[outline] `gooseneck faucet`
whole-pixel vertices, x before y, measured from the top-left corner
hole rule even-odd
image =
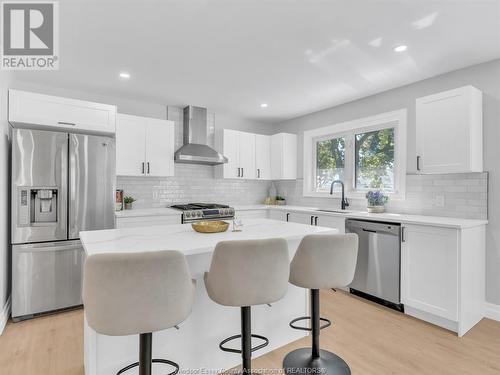
[[[333,189],[335,184],[338,183],[341,185],[341,209],[344,210],[349,206],[349,203],[346,197],[345,196],[345,190],[344,183],[340,180],[334,180],[331,185],[330,191],[330,195],[333,195]]]

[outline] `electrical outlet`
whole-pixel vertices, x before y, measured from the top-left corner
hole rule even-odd
[[[444,195],[437,195],[435,196],[434,205],[437,207],[444,207],[445,205],[445,199]]]

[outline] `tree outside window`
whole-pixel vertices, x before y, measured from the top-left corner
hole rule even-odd
[[[355,189],[380,189],[390,191],[395,191],[394,174],[394,127],[380,130],[363,133],[359,133],[355,135]]]
[[[338,179],[344,180],[345,174],[345,159],[346,145],[345,138],[340,137],[316,142],[316,190],[320,191],[329,189],[331,182]]]

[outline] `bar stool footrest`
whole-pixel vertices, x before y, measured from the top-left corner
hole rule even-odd
[[[237,335],[231,336],[225,339],[219,344],[219,348],[223,351],[228,352],[237,353],[241,354],[242,353],[241,349],[237,349],[225,347],[224,344],[225,344],[233,340],[241,338],[243,336],[241,334]],[[263,343],[251,348],[251,352],[261,349],[265,347],[269,344],[269,340],[265,337],[260,335],[252,334],[251,335],[252,338],[256,338],[264,341]]]
[[[311,316],[303,316],[305,317],[300,317],[292,320],[289,324],[290,327],[297,330],[310,331],[312,331],[312,328],[300,326],[295,325],[296,322],[304,320],[311,320]],[[325,323],[320,326],[320,330],[321,330],[328,327],[332,324],[330,320],[326,318],[321,318],[320,316],[320,321]]]
[[[179,371],[179,365],[176,363],[172,361],[164,359],[152,359],[152,363],[159,363],[168,365],[172,366],[176,369],[175,370],[165,375],[176,375]],[[117,375],[120,375],[131,369],[139,366],[139,362],[135,362],[123,368],[117,372]]]

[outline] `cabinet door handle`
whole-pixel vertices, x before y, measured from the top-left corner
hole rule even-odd
[[[260,178],[260,169],[257,169],[258,175],[257,177]]]
[[[145,174],[145,164],[146,163],[142,162],[142,174]]]
[[[244,168],[241,168],[241,177],[244,177]]]
[[[315,224],[313,225],[317,226],[318,224],[318,218],[316,215],[315,220]]]
[[[401,228],[401,242],[406,242],[405,233],[405,228],[403,225]]]
[[[417,167],[417,171],[418,171],[422,170],[420,168],[420,158],[422,157],[418,156],[417,157],[417,161],[416,159]]]
[[[63,125],[76,126],[76,123],[66,122],[62,121],[58,121],[59,126],[60,125]]]
[[[286,221],[288,222],[289,221],[289,217],[290,213],[286,213]]]
[[[151,163],[147,162],[147,174],[150,174],[150,164]]]
[[[240,169],[242,169],[238,167],[237,170],[237,177],[240,177]]]
[[[313,224],[314,216],[311,216],[310,218],[311,224],[310,222],[311,226],[315,224]]]

